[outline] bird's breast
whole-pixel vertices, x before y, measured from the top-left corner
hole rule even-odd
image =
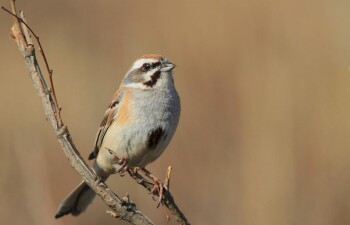
[[[152,90],[151,91],[139,90],[141,91],[126,92],[116,117],[116,122],[111,125],[106,134],[104,139],[102,148],[107,148],[114,151],[120,157],[124,157],[128,158],[130,167],[143,167],[158,158],[168,145],[176,129],[180,114],[180,101],[175,89],[157,92]],[[127,103],[127,107],[122,106]]]

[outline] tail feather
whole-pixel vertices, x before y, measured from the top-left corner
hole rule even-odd
[[[61,202],[55,215],[56,219],[61,217],[65,215],[72,214],[73,216],[77,216],[84,211],[85,211],[88,206],[93,200],[96,194],[87,184],[83,181]],[[93,164],[93,169],[96,173],[101,179],[101,181],[103,181],[107,180],[107,179],[110,174],[101,169],[95,160],[94,166]]]
[[[85,182],[82,182],[71,193],[63,200],[59,206],[55,216],[56,219],[68,214],[72,214],[73,216],[77,216],[86,209],[88,205],[92,202],[96,194],[95,193]]]

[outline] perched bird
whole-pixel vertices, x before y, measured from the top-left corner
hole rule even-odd
[[[125,171],[127,169],[136,168],[140,168],[147,172],[145,166],[157,159],[167,147],[171,140],[178,124],[181,109],[179,97],[174,85],[172,70],[176,66],[160,55],[148,54],[137,59],[126,74],[119,88],[113,97],[111,102],[100,125],[97,135],[93,152],[89,155],[89,159],[95,159],[93,166],[94,171],[104,182],[111,174]],[[82,182],[79,186],[68,195],[61,203],[55,216],[57,218],[70,214],[76,216],[83,212],[92,201],[96,194],[86,183]],[[160,180],[156,178],[148,173],[155,183],[162,186]]]

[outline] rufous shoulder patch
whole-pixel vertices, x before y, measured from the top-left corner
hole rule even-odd
[[[120,103],[120,105],[118,111],[116,121],[115,119],[116,124],[124,124],[128,122],[131,118],[131,97],[131,91],[132,90],[128,89],[126,90],[125,90],[123,98]]]

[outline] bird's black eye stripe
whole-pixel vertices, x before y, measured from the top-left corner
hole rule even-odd
[[[149,63],[144,63],[141,68],[142,71],[148,71],[149,69],[158,67],[161,63],[160,62],[156,62],[151,64]]]
[[[156,62],[152,64],[152,68],[154,68],[158,67],[161,63],[160,62]]]

